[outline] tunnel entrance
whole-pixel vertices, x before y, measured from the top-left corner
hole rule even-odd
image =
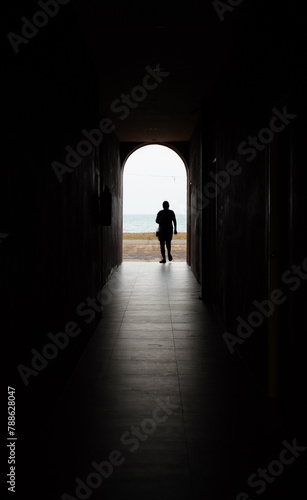
[[[168,146],[157,144],[148,144],[135,149],[126,159],[123,166],[123,261],[159,261],[161,257],[159,241],[155,234],[158,227],[155,221],[157,214],[162,209],[162,202],[169,201],[170,209],[175,212],[177,223],[177,235],[173,235],[172,244],[172,253],[174,262],[186,262],[187,248],[187,173],[186,166],[182,158],[175,150]]]

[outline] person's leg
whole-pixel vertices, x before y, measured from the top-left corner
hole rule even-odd
[[[160,263],[164,263],[166,262],[165,255],[165,240],[162,240],[161,238],[160,242],[160,246],[162,258],[162,262],[161,260]]]
[[[171,250],[171,240],[166,240],[166,245],[168,253],[168,257],[169,261],[172,261],[173,257],[172,259]]]

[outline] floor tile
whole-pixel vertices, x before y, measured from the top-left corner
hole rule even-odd
[[[138,500],[196,500],[201,499],[216,500],[235,499],[255,464],[259,467],[266,446],[271,452],[283,431],[274,418],[270,419],[262,397],[244,366],[229,354],[221,337],[223,330],[210,309],[200,299],[200,288],[188,266],[184,262],[162,267],[153,262],[124,262],[114,274],[104,289],[111,294],[110,304],[106,305],[100,322],[88,343],[41,437],[45,444],[45,452],[41,459],[41,471],[45,484],[49,485],[46,500],[59,499],[64,492],[74,497],[77,477],[85,479],[93,468],[92,461],[108,461],[111,452],[118,449],[125,460],[122,465],[113,467],[112,475],[91,491],[91,499],[115,500],[119,498]]]

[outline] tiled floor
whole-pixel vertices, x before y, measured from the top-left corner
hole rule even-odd
[[[62,399],[48,422],[43,435],[45,453],[40,456],[47,489],[44,499],[64,499],[87,498],[117,500],[121,498],[132,500],[194,500],[198,499],[217,500],[244,500],[258,498],[258,494],[247,485],[247,478],[280,454],[282,440],[296,436],[288,436],[277,417],[268,412],[264,396],[239,360],[230,354],[222,338],[223,329],[200,298],[200,287],[186,264],[173,262],[163,265],[157,263],[123,263],[105,288],[105,307],[102,319],[69,381]],[[279,490],[285,487],[284,478],[277,478],[275,484],[269,484],[261,498],[279,498]],[[94,462],[100,464],[106,477],[102,477],[95,468]],[[245,490],[248,496],[239,496]]]

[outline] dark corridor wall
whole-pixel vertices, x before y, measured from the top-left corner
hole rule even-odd
[[[123,222],[123,174],[121,166],[120,149],[119,142],[114,133],[105,136],[100,148],[101,193],[102,197],[104,190],[108,190],[111,195],[111,209],[110,220],[106,221],[106,225],[102,219],[101,229],[102,245],[101,261],[102,265],[101,272],[101,284],[104,285],[113,272],[122,263],[122,244]],[[101,209],[103,212],[104,208],[102,205]]]
[[[189,144],[189,158],[188,181],[188,196],[187,210],[188,232],[188,257],[187,261],[190,266],[193,273],[197,280],[201,283],[202,265],[202,192],[201,188],[202,182],[202,145],[201,126],[200,121],[195,128]]]
[[[214,307],[227,332],[237,336],[241,316],[250,335],[234,345],[234,350],[252,371],[266,394],[273,369],[277,382],[277,393],[292,418],[303,421],[302,400],[299,387],[306,378],[306,281],[300,279],[296,289],[291,266],[301,264],[307,256],[307,225],[305,149],[306,125],[306,69],[301,63],[303,27],[296,21],[296,34],[285,36],[282,21],[273,24],[269,16],[261,20],[260,14],[251,26],[247,24],[210,98],[203,103],[202,118],[202,220],[203,230],[202,277],[203,297]],[[254,326],[246,326],[250,314],[257,309],[253,301],[263,302],[269,298],[272,289],[282,290],[285,303],[277,305],[270,321],[263,315],[263,323],[254,316]],[[258,142],[251,146],[249,137],[256,137]],[[269,338],[274,338],[273,349],[268,348]],[[287,278],[291,283],[286,283],[283,273],[289,270]],[[277,358],[277,371],[272,367]]]
[[[68,7],[26,45],[20,48],[20,55],[6,49],[5,56],[8,70],[5,81],[7,98],[1,115],[5,125],[5,157],[2,162],[0,189],[1,216],[0,233],[7,235],[0,247],[1,275],[0,289],[1,309],[0,333],[5,336],[10,357],[10,372],[8,376],[20,391],[20,404],[23,392],[28,406],[30,394],[35,399],[43,386],[45,396],[40,411],[52,404],[52,394],[59,392],[99,319],[98,312],[92,321],[86,322],[76,312],[77,307],[89,297],[95,297],[112,269],[120,263],[120,250],[117,257],[112,245],[119,247],[119,235],[121,220],[121,184],[115,173],[118,168],[115,137],[108,133],[100,147],[86,147],[83,130],[90,131],[98,126],[100,120],[99,109],[98,77],[72,11]],[[72,341],[73,345],[59,354],[39,376],[30,376],[27,389],[16,369],[19,363],[31,367],[31,348],[40,351],[48,342],[47,334],[62,331],[68,321],[76,321],[83,332]],[[110,227],[102,227],[99,220],[98,199],[100,181],[108,185],[113,195],[113,215],[116,222]],[[48,30],[53,30],[53,37]]]

